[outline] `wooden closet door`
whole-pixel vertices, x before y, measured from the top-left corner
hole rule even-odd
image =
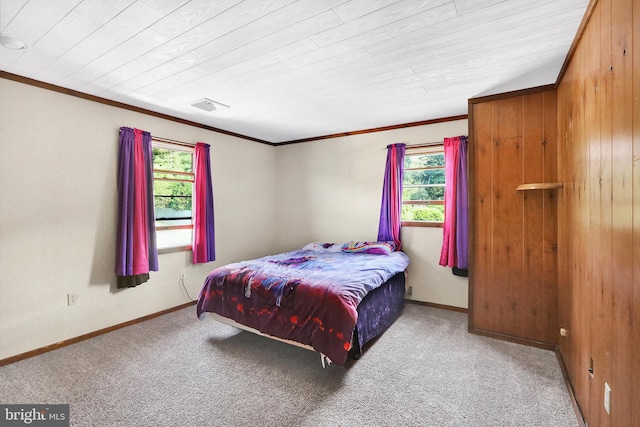
[[[527,183],[556,182],[556,101],[555,88],[522,93],[484,98],[470,101],[471,127],[470,159],[471,217],[471,253],[469,319],[470,331],[548,348],[557,342],[557,190],[540,190],[516,191],[519,185]]]

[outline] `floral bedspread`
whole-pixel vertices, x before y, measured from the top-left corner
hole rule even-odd
[[[206,279],[197,303],[197,314],[201,319],[204,312],[214,312],[266,334],[307,344],[327,356],[335,364],[344,365],[351,345],[351,341],[357,319],[357,306],[368,292],[378,287],[395,274],[404,271],[410,262],[408,256],[402,252],[381,255],[303,249],[295,251],[231,264],[214,269]]]

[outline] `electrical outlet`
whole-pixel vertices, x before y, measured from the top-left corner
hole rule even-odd
[[[610,416],[610,406],[611,400],[610,402],[611,396],[611,389],[609,385],[605,381],[604,388],[604,405],[605,409]]]
[[[75,293],[68,293],[68,306],[75,305],[79,302],[79,294]]]
[[[408,296],[412,296],[412,286],[409,286],[406,292],[407,297]]]

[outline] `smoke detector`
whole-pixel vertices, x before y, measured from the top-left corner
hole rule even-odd
[[[19,40],[9,37],[0,35],[0,45],[1,45],[6,48],[14,50],[23,50],[28,48],[27,44]]]
[[[203,98],[203,99],[195,101],[189,104],[191,106],[209,112],[226,109],[230,108],[230,106],[223,104],[213,100],[207,98]]]

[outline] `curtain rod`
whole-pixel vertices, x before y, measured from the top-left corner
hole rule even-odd
[[[441,141],[413,144],[406,144],[406,148],[423,148],[440,145],[444,145],[444,137]]]
[[[405,144],[405,148],[408,149],[415,149],[432,147],[440,145],[444,145],[444,139],[443,141],[433,142],[424,143],[412,144]],[[388,146],[381,149],[383,150],[387,150],[390,145]]]
[[[429,147],[439,145],[443,145],[444,143],[444,141],[436,141],[438,142],[433,142],[414,144],[407,144],[406,147],[409,148],[418,148]]]
[[[186,147],[193,148],[195,147],[195,144],[192,144],[180,141],[164,138],[152,136],[152,141],[163,142],[178,145]]]

